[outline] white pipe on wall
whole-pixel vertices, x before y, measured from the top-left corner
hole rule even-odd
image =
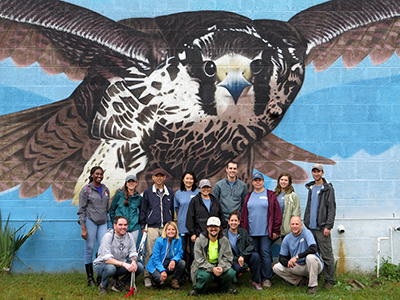
[[[387,237],[378,237],[377,242],[378,240],[378,244],[377,259],[377,278],[379,278],[380,261],[380,252],[381,254],[380,245],[380,241],[383,240],[389,240],[389,238]]]

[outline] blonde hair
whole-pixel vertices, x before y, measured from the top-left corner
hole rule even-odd
[[[163,238],[167,238],[166,233],[167,229],[169,225],[173,226],[175,228],[176,232],[175,236],[172,238],[177,239],[179,239],[179,234],[177,226],[175,222],[171,221],[167,222],[163,229],[162,236]]]

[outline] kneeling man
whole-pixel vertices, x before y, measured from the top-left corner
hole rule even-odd
[[[285,237],[282,243],[279,258],[279,263],[273,266],[273,272],[294,285],[301,286],[306,285],[308,281],[308,288],[307,293],[314,294],[318,291],[318,275],[323,269],[323,263],[317,251],[317,245],[313,235],[307,228],[302,228],[302,223],[300,217],[296,216],[293,216],[290,221],[290,227],[292,232]],[[307,281],[306,275],[310,278]]]
[[[126,218],[122,216],[115,216],[114,221],[114,230],[106,232],[102,240],[98,252],[98,257],[94,260],[94,264],[96,272],[102,279],[99,288],[100,294],[107,294],[108,279],[113,276],[115,280],[111,289],[114,291],[124,291],[127,284],[129,284],[131,273],[135,272],[136,277],[143,273],[144,268],[142,264],[137,261],[138,254],[136,250],[136,243],[131,233],[127,232],[128,223]],[[119,282],[118,278],[124,275],[124,277]]]
[[[233,259],[230,241],[223,234],[221,226],[221,220],[217,217],[209,217],[206,224],[207,233],[201,233],[196,240],[194,247],[194,261],[191,267],[191,278],[194,286],[193,290],[188,294],[191,296],[196,296],[200,293],[206,293],[212,282],[217,282],[220,291],[226,293],[237,294],[237,290],[232,290],[231,286],[236,277],[236,271],[231,268]]]

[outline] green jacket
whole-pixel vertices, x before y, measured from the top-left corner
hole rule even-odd
[[[125,192],[121,189],[115,196],[110,207],[110,219],[113,225],[115,216],[125,216],[128,220],[128,227],[127,231],[130,232],[140,229],[139,220],[139,213],[142,197],[136,190],[133,195],[128,198],[129,205],[127,206],[124,205],[125,197]]]
[[[290,225],[290,219],[294,216],[301,216],[300,203],[299,199],[296,193],[294,192],[288,194],[284,194],[285,209],[284,210],[282,219],[281,232],[281,236],[285,236],[291,232]]]
[[[218,264],[211,264],[207,259],[209,240],[202,232],[196,240],[194,247],[194,259],[193,263],[191,267],[191,278],[194,287],[197,283],[197,272],[199,268],[207,272],[212,273],[213,268],[218,266],[222,267],[224,273],[228,271],[232,267],[233,256],[230,243],[228,239],[224,236],[220,239],[218,239]]]

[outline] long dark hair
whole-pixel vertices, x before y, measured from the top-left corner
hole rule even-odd
[[[230,213],[228,219],[229,221],[232,215],[236,215],[239,221],[240,221],[240,215],[241,215],[239,210],[236,209]]]
[[[93,176],[92,176],[96,170],[101,169],[103,172],[104,174],[104,170],[99,166],[96,166],[92,167],[90,171],[89,182],[90,184],[93,180]]]
[[[277,181],[277,185],[275,189],[275,195],[278,196],[282,191],[281,187],[279,183],[280,179],[284,176],[288,177],[289,183],[288,182],[288,186],[285,190],[285,194],[289,194],[293,192],[294,192],[294,187],[292,185],[292,178],[290,174],[288,173],[281,173],[279,176]]]
[[[186,191],[186,189],[185,185],[183,181],[184,177],[188,174],[192,176],[194,181],[192,186],[191,191],[195,191],[197,187],[197,179],[195,175],[192,171],[185,171],[181,177],[180,186],[180,190],[182,191]]]

